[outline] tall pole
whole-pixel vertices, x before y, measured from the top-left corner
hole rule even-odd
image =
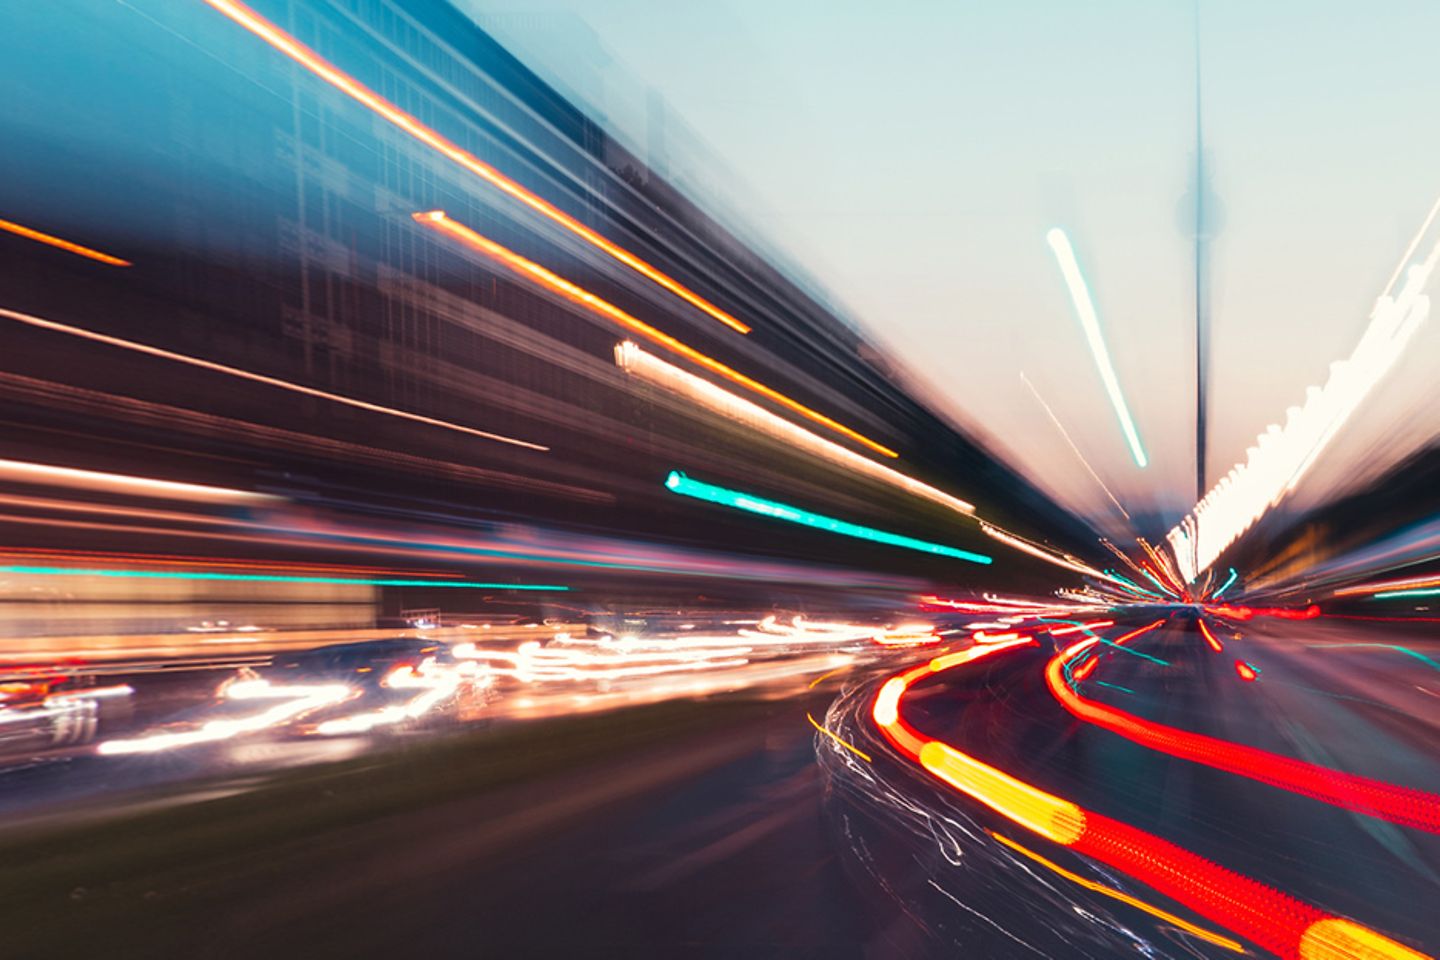
[[[1208,359],[1208,303],[1206,299],[1207,279],[1205,205],[1207,185],[1205,181],[1201,73],[1200,0],[1194,1],[1195,105],[1194,275],[1196,415],[1196,503],[1207,493],[1207,467],[1206,390]]]

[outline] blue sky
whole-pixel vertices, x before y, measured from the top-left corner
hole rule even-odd
[[[1193,164],[1194,20],[1190,2],[859,2],[855,0],[729,0],[704,4],[643,0],[475,0],[465,4],[524,60],[644,148],[653,119],[644,90],[654,88],[699,144],[671,160],[714,203],[777,243],[933,389],[933,402],[1077,509],[1103,520],[1111,510],[1019,378],[1024,370],[1064,421],[1091,464],[1132,510],[1184,511],[1193,502],[1193,255],[1180,212]],[[1213,251],[1212,481],[1352,348],[1398,257],[1440,189],[1440,73],[1433,67],[1440,3],[1369,4],[1205,0],[1201,20],[1207,155],[1223,216]],[[1431,411],[1440,342],[1432,320],[1390,385],[1371,401],[1312,475],[1301,499],[1331,492],[1361,464],[1378,468],[1435,436],[1440,417]],[[1152,461],[1143,471],[1129,457],[1044,236],[1056,224],[1066,229],[1089,278],[1115,363]]]

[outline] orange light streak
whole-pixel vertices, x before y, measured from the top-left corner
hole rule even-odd
[[[1201,633],[1209,646],[1217,653],[1223,651],[1223,644],[1211,633],[1203,619],[1197,621]]]
[[[1130,640],[1156,629],[1168,622],[1164,619],[1161,619],[1145,626],[1129,632],[1110,642],[1115,645],[1122,645]]]
[[[6,309],[0,308],[0,316],[34,327],[68,335],[220,373],[277,388],[353,407],[507,444],[547,452],[549,447],[410,412],[365,401],[187,355]]]
[[[133,263],[113,256],[13,222],[0,219],[0,229],[13,234],[75,254],[79,256],[117,267],[131,267]]]
[[[237,0],[204,0],[209,5],[336,88],[424,144],[430,147],[498,190],[548,219],[722,323],[743,335],[752,328],[634,254],[614,243],[395,106],[321,57],[296,39]]]
[[[1238,676],[1243,680],[1247,682],[1253,682],[1257,679],[1258,673],[1244,661],[1236,659],[1235,664],[1235,669]]]
[[[975,508],[969,503],[875,461],[786,419],[753,402],[647,352],[634,342],[627,340],[616,345],[615,352],[617,365],[629,374],[647,382],[656,384],[717,414],[837,464],[930,500],[966,516],[973,516]]]
[[[542,266],[525,258],[449,217],[440,209],[411,215],[417,222],[447,235],[469,248],[538,283],[545,288],[694,363],[817,423],[821,424],[887,457],[898,458],[898,453],[817,411],[755,380],[700,352]]]
[[[318,563],[301,561],[273,561],[230,559],[184,555],[72,550],[44,548],[0,548],[0,558],[53,559],[65,562],[88,561],[129,563],[139,566],[228,568],[315,573],[334,573],[354,575],[375,575],[459,579],[461,574],[451,571],[401,569],[381,566]]]
[[[986,830],[991,837],[1024,856],[1084,888],[1113,898],[1136,908],[1206,941],[1237,953],[1246,953],[1245,948],[1239,942],[1207,930],[1164,910],[1149,904],[1121,891],[1073,873],[1035,852],[1000,834]]]

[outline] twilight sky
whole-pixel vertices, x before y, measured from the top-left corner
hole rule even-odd
[[[525,0],[460,0],[525,62],[603,120],[643,155],[661,141],[652,90],[666,103],[662,158],[676,180],[780,248],[932,389],[931,402],[1073,508],[1103,523],[1116,514],[1020,378],[1022,370],[1050,404],[1093,467],[1131,512],[1179,514],[1194,502],[1193,251],[1182,213],[1194,166],[1194,10],[1189,0],[960,2],[939,0],[878,4],[870,0]],[[1206,154],[1219,214],[1212,259],[1211,483],[1351,350],[1400,255],[1440,189],[1440,72],[1433,66],[1440,4],[1419,0],[1380,3],[1203,0],[1200,25]],[[1435,438],[1440,425],[1435,399],[1440,317],[1428,322],[1395,376],[1354,418],[1296,498],[1311,501]],[[1130,457],[1044,235],[1054,225],[1066,229],[1089,281],[1120,380],[1151,461],[1142,471]]]

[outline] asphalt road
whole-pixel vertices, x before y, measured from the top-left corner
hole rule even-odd
[[[120,758],[76,756],[3,774],[8,825],[0,834],[0,910],[9,956],[378,957],[415,956],[988,957],[1231,956],[1228,930],[1129,876],[1034,835],[936,779],[884,740],[872,717],[875,694],[886,678],[947,648],[888,651],[882,662],[804,683],[564,717],[502,722],[426,738],[340,739],[323,748],[282,739],[230,745],[223,763],[214,751]],[[1157,836],[1277,890],[1433,955],[1440,945],[1440,836],[1158,751],[1069,714],[1046,686],[1044,668],[1064,640],[1038,633],[1036,645],[1006,651],[918,682],[902,703],[907,724],[1039,789]],[[1219,653],[1204,640],[1187,612],[1118,649],[1107,645],[1079,688],[1087,697],[1140,719],[1419,790],[1440,793],[1436,756],[1440,654],[1427,636],[1341,620],[1212,622]],[[1236,659],[1253,666],[1253,682],[1237,674]],[[1111,639],[1143,623],[1096,631]],[[845,742],[815,731],[807,712]],[[1186,932],[1182,920],[1220,940]]]

